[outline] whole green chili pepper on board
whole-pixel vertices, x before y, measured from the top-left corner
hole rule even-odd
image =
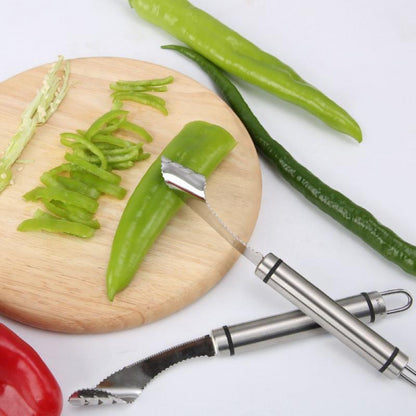
[[[342,194],[324,183],[306,168],[300,164],[277,142],[270,136],[254,115],[239,92],[219,68],[196,52],[188,48],[174,45],[169,45],[162,48],[175,50],[196,62],[212,79],[226,100],[244,124],[251,136],[256,147],[291,185],[319,208],[355,234],[386,258],[396,264],[409,274],[416,275],[416,246],[410,244],[403,240],[390,229],[379,222],[370,212],[359,206]]]
[[[161,160],[159,156],[145,174],[131,196],[123,213],[114,237],[107,273],[107,294],[109,299],[113,300],[115,295],[127,286],[133,278],[141,262],[157,237],[169,221],[183,204],[182,199],[173,191],[166,186],[161,174]],[[210,175],[220,162],[232,149],[236,143],[232,136],[221,127],[201,121],[195,121],[187,124],[162,152],[163,155],[196,171],[206,176]]]
[[[224,70],[310,112],[331,127],[354,138],[360,142],[362,138],[361,129],[353,118],[344,110],[318,90],[300,77],[295,71],[275,57],[263,51],[249,41],[202,10],[195,7],[186,0],[129,0],[130,4],[141,17],[163,29],[188,45]]]

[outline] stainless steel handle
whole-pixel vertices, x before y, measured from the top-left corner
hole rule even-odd
[[[311,331],[314,333],[325,332],[322,328],[308,316],[298,310],[286,313],[272,316],[235,325],[227,326],[213,330],[212,335],[218,353],[225,355],[232,355],[237,352],[243,351],[287,340],[310,335]],[[385,316],[390,312],[386,310],[386,304],[381,293],[375,291],[337,300],[338,304],[345,308],[356,317],[366,322],[374,322],[376,318]]]
[[[270,252],[257,267],[256,274],[266,283],[289,300],[322,327],[335,336],[369,362],[381,372],[389,376],[398,377],[406,367],[409,358],[396,347],[369,328],[362,322],[291,268]]]

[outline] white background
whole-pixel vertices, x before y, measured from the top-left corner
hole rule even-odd
[[[267,51],[276,55],[351,113],[363,128],[363,144],[335,132],[305,112],[281,101],[254,87],[239,83],[240,89],[265,128],[301,162],[326,182],[369,210],[406,240],[416,243],[415,207],[416,97],[416,5],[415,1],[303,0],[282,1],[250,0],[195,0],[194,4],[206,10]],[[309,415],[413,415],[416,407],[416,390],[402,381],[388,380],[329,335],[312,338],[227,358],[195,359],[169,369],[150,384],[136,403],[126,407],[75,409],[65,403],[63,415]],[[52,333],[28,327],[4,318],[0,319],[35,348],[50,367],[60,384],[65,398],[75,389],[92,386],[116,369],[165,348],[209,332],[213,328],[290,310],[291,305],[252,276],[252,266],[242,257],[219,284],[200,300],[172,316],[147,326],[111,334],[91,335],[71,335]],[[25,70],[55,60],[58,54],[71,58],[94,56],[117,56],[141,59],[170,67],[192,77],[212,89],[212,83],[195,65],[173,52],[160,50],[159,45],[176,42],[172,37],[139,18],[124,0],[35,0],[0,0],[0,81]],[[403,287],[416,294],[416,280],[383,258],[304,199],[262,161],[263,185],[262,208],[251,243],[263,251],[274,251],[336,299],[366,291]],[[416,308],[377,323],[376,329],[408,354],[416,366]]]

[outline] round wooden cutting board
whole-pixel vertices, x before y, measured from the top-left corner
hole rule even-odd
[[[171,139],[190,121],[202,120],[220,125],[233,135],[238,144],[210,178],[208,184],[210,203],[228,225],[243,239],[249,239],[257,219],[261,197],[261,175],[257,155],[249,135],[240,121],[225,103],[212,92],[193,80],[171,69],[136,60],[116,58],[86,58],[71,60],[71,87],[67,96],[57,111],[44,126],[40,127],[20,158],[27,163],[14,164],[14,184],[6,188],[0,195],[0,314],[33,326],[49,330],[72,333],[108,332],[141,325],[159,319],[184,307],[199,298],[217,283],[238,258],[238,253],[190,209],[184,206],[158,239],[143,262],[133,282],[111,302],[107,299],[105,277],[112,241],[118,222],[129,197],[146,170]],[[39,185],[42,173],[64,162],[65,147],[60,144],[59,136],[62,132],[88,128],[95,119],[111,109],[109,83],[122,79],[133,80],[165,77],[173,74],[174,80],[167,92],[159,93],[166,101],[169,115],[165,116],[153,108],[134,103],[126,103],[124,108],[130,111],[129,119],[147,129],[155,139],[152,143],[144,145],[144,149],[152,154],[149,159],[126,171],[121,171],[122,185],[129,191],[123,201],[103,195],[99,200],[100,205],[96,215],[101,227],[91,239],[86,240],[66,235],[51,234],[43,232],[20,232],[16,230],[19,223],[32,216],[35,210],[44,205],[22,200],[23,194]],[[10,138],[16,131],[23,110],[35,95],[50,65],[45,65],[20,74],[0,84],[0,151],[6,148]]]

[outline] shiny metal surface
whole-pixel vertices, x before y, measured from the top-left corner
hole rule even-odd
[[[211,337],[207,335],[205,336],[182,344],[161,352],[124,368],[114,373],[104,380],[99,383],[95,388],[89,389],[81,389],[73,393],[68,399],[69,403],[75,406],[96,405],[125,404],[131,403],[137,399],[145,387],[156,375],[175,364],[190,358],[215,355],[215,348]]]
[[[393,345],[353,316],[334,301],[270,252],[264,259],[257,269],[255,273],[270,286],[280,293],[294,304],[302,311],[309,316],[322,327],[335,336],[365,359],[380,371],[389,376],[395,377],[399,376],[406,366],[409,358]]]
[[[181,192],[177,194],[183,197],[190,196],[196,198],[192,200],[187,199],[187,204],[231,245],[256,266],[260,263],[263,257],[262,255],[250,247],[225,224],[210,205],[206,199],[206,177],[171,160],[162,156],[161,161],[161,169],[162,175],[166,183],[170,188]]]
[[[303,337],[326,332],[308,316],[298,310],[286,313],[272,316],[235,325],[215,329],[212,333],[218,353],[224,355],[232,355],[235,353],[255,349]],[[367,294],[367,298],[362,294],[338,300],[337,303],[346,309],[357,318],[369,323],[386,315],[386,305],[382,295],[378,292],[374,291]],[[371,306],[366,300],[369,299]]]

